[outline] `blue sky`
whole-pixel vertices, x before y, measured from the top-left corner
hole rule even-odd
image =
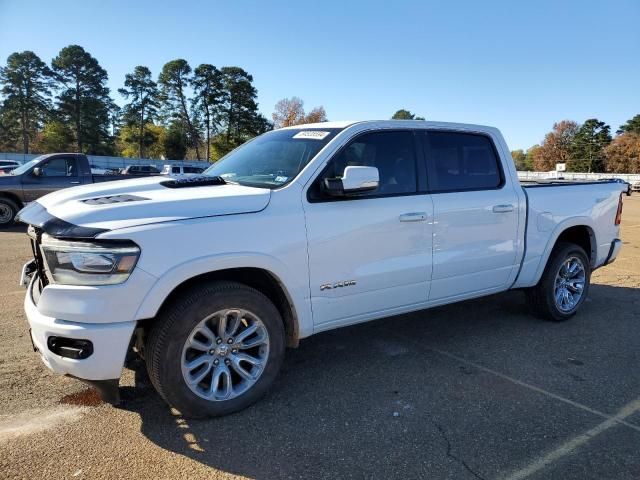
[[[110,73],[109,85],[118,103],[122,102],[116,91],[135,65],[147,65],[156,76],[165,61],[185,57],[193,67],[201,63],[242,66],[254,76],[261,111],[269,118],[277,100],[295,95],[304,99],[307,109],[323,104],[331,120],[387,118],[401,107],[433,120],[489,124],[501,128],[511,149],[528,147],[540,141],[555,121],[566,118],[581,121],[594,116],[610,124],[613,130],[640,111],[640,0],[582,1],[383,1],[261,2],[257,1],[136,1],[0,0],[0,61],[15,51],[32,50],[48,62],[67,44],[82,44]]]

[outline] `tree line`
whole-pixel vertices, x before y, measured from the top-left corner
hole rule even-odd
[[[611,136],[611,127],[598,119],[592,118],[581,124],[571,120],[564,120],[554,124],[552,130],[546,134],[542,142],[531,147],[525,151],[521,149],[510,152],[519,171],[554,171],[557,163],[564,163],[568,172],[581,172],[640,173],[640,113],[631,118],[617,130],[615,136]],[[424,120],[424,117],[420,117],[405,109],[400,109],[390,118],[395,119]]]
[[[273,128],[327,121],[325,109],[321,105],[305,113],[303,100],[297,97],[285,98],[276,103],[271,122],[258,111],[257,94],[252,75],[238,66],[217,67],[211,64],[201,64],[193,69],[185,59],[172,60],[164,64],[156,79],[147,66],[137,66],[125,76],[123,86],[117,90],[126,101],[122,107],[116,104],[107,85],[108,73],[91,54],[79,45],[68,45],[48,65],[30,50],[10,54],[4,67],[0,67],[0,150],[33,153],[76,151],[89,154],[149,158],[216,160],[249,139]],[[558,163],[565,163],[568,171],[640,173],[640,114],[627,121],[612,137],[610,126],[594,117],[581,124],[568,119],[556,123],[541,143],[525,150],[516,150],[511,153],[519,170],[550,171]],[[401,108],[393,114],[392,119],[425,119]]]
[[[257,92],[251,75],[239,66],[219,67],[204,63],[192,69],[185,59],[168,61],[155,79],[147,66],[137,66],[125,76],[123,87],[118,90],[126,102],[121,108],[115,103],[107,86],[108,74],[95,58],[81,46],[71,45],[62,49],[49,66],[32,51],[16,52],[8,57],[6,65],[0,68],[0,150],[30,153],[44,153],[58,151],[75,151],[98,155],[121,155],[130,157],[180,159],[186,158],[215,160],[247,140],[272,128],[272,124],[258,111]]]
[[[595,118],[589,119],[581,124],[571,120],[565,120],[555,123],[551,131],[546,134],[542,142],[533,146],[526,151],[520,149],[511,152],[518,170],[548,171],[555,170],[556,163],[565,163],[567,171],[580,172],[640,173],[640,113],[621,126],[614,136],[611,135],[611,126]]]

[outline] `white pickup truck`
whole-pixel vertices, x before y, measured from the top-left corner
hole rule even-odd
[[[557,322],[573,316],[587,297],[591,271],[614,261],[622,244],[618,238],[624,185],[615,182],[520,184],[508,147],[497,129],[483,126],[419,121],[369,121],[314,124],[270,131],[235,150],[197,177],[152,177],[83,186],[53,192],[21,210],[18,221],[28,224],[35,259],[24,266],[21,282],[28,286],[25,307],[34,347],[50,369],[96,384],[106,401],[118,402],[118,383],[127,353],[133,348],[143,356],[154,387],[167,402],[187,416],[216,416],[243,409],[264,394],[279,372],[287,346],[296,347],[300,339],[329,329],[515,289],[525,290],[533,313]]]

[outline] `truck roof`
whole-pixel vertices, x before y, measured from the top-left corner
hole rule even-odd
[[[372,126],[384,128],[395,127],[409,127],[440,128],[463,129],[475,129],[481,131],[495,130],[496,127],[474,124],[447,122],[418,120],[366,120],[364,121],[335,121],[297,125],[283,128],[284,129],[311,129],[334,128],[343,129],[356,124],[372,124]]]

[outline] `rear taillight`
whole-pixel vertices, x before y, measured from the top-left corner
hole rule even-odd
[[[620,225],[623,207],[623,193],[620,193],[618,206],[616,215],[615,220],[615,225]]]

